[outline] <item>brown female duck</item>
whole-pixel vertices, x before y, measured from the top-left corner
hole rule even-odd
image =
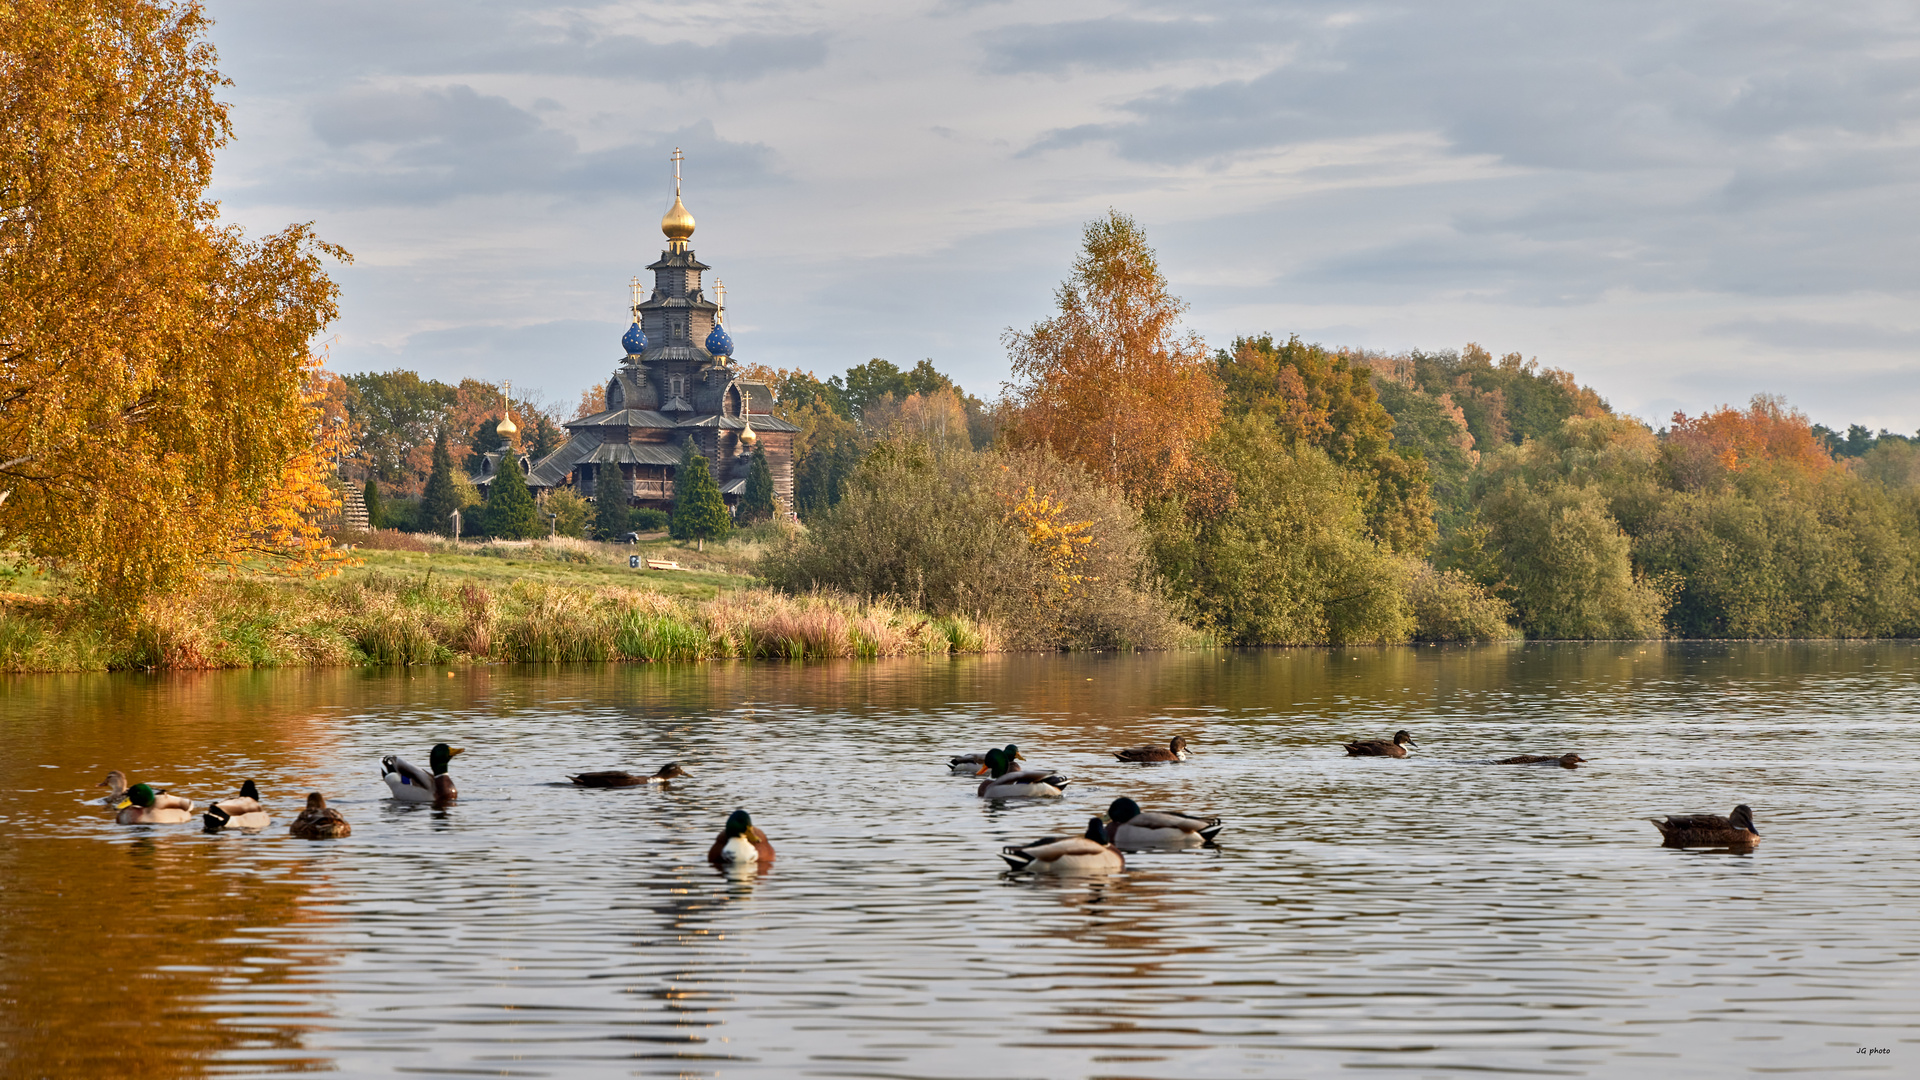
[[[652,774],[636,774],[616,770],[589,772],[568,775],[568,779],[579,786],[600,788],[634,786],[663,781],[687,776],[685,769],[677,762],[668,762]]]
[[[1407,757],[1406,746],[1419,746],[1405,729],[1396,732],[1391,740],[1371,740],[1350,742],[1343,745],[1349,756],[1383,756],[1401,758]]]
[[[296,838],[319,840],[348,837],[351,833],[351,826],[339,812],[329,807],[321,792],[312,792],[308,797],[305,808],[290,826],[290,835]]]
[[[1676,815],[1649,819],[1661,832],[1666,847],[1752,847],[1759,842],[1760,837],[1754,824],[1750,808],[1745,803],[1735,807],[1728,817],[1710,814]]]
[[[1493,764],[1510,765],[1557,765],[1564,768],[1573,769],[1586,760],[1573,753],[1556,756],[1524,755],[1497,760]]]
[[[1187,760],[1191,755],[1186,748],[1186,740],[1181,736],[1174,736],[1165,747],[1150,745],[1132,747],[1113,753],[1117,760],[1132,762],[1174,762]]]

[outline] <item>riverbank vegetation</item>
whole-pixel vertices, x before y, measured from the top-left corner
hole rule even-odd
[[[121,618],[103,618],[99,607],[58,595],[41,580],[35,593],[13,592],[0,599],[0,671],[172,669],[306,665],[463,664],[480,662],[691,661],[725,658],[802,659],[920,655],[990,651],[1000,647],[995,626],[961,616],[929,617],[887,600],[862,599],[825,589],[783,594],[759,587],[739,570],[763,557],[767,537],[749,532],[700,552],[662,540],[638,548],[571,541],[463,544],[399,536],[364,537],[393,547],[355,550],[359,565],[326,582],[299,582],[258,574],[211,581]],[[630,552],[681,562],[686,571],[645,572],[627,567]]]

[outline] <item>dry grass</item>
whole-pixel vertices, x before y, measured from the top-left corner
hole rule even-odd
[[[990,629],[960,618],[931,618],[897,606],[822,591],[793,596],[746,588],[699,600],[642,589],[521,580],[502,587],[375,572],[317,585],[288,582],[221,582],[149,607],[115,631],[77,605],[22,597],[0,605],[0,671],[433,664],[487,662],[693,661],[720,658],[819,659],[984,651],[997,639]]]

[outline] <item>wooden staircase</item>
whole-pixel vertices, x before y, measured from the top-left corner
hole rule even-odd
[[[362,490],[347,484],[342,493],[342,501],[341,514],[343,531],[368,531],[370,525]]]

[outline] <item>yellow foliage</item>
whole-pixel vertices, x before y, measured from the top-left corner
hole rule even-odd
[[[1018,500],[1008,499],[1007,520],[1022,531],[1031,547],[1048,566],[1062,597],[1070,595],[1074,587],[1095,579],[1078,572],[1086,561],[1086,552],[1095,542],[1089,534],[1093,521],[1062,521],[1067,505],[1050,495],[1037,493],[1031,485]]]

